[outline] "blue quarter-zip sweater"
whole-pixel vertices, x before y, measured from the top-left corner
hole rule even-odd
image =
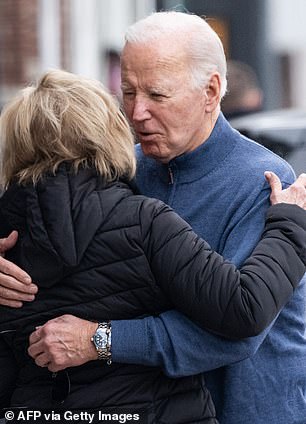
[[[148,317],[136,320],[114,321],[112,328],[112,348],[114,361],[163,367],[166,374],[175,377],[203,373],[216,405],[217,415],[221,424],[306,424],[306,283],[304,278],[290,301],[280,314],[272,326],[259,336],[241,341],[229,341],[202,330],[176,311],[169,311],[157,317]],[[294,173],[287,163],[260,145],[242,136],[230,126],[221,113],[211,136],[197,149],[174,159],[166,166],[142,155],[141,149],[137,147],[138,161],[137,182],[142,194],[160,199],[167,203],[188,222],[199,235],[210,243],[213,248],[238,265],[248,256],[256,244],[263,228],[265,212],[269,204],[270,190],[264,178],[264,171],[271,170],[278,174],[285,186],[294,181]]]

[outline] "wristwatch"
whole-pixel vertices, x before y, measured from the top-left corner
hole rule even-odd
[[[98,359],[106,361],[109,366],[112,362],[111,351],[111,322],[102,322],[98,323],[97,329],[91,338],[92,343],[93,342],[96,349],[98,353]]]

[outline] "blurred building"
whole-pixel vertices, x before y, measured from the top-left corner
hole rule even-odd
[[[124,31],[129,24],[155,10],[164,10],[173,9],[192,12],[206,17],[210,23],[219,34],[224,44],[228,59],[238,60],[249,65],[255,70],[264,94],[264,109],[273,109],[281,107],[306,107],[306,26],[303,21],[306,11],[306,0],[300,0],[217,0],[50,0],[0,0],[0,105],[4,103],[18,88],[31,81],[44,70],[53,67],[59,67],[74,72],[98,78],[114,92],[118,93],[120,82],[119,57],[123,42]]]
[[[21,87],[29,83],[45,70],[49,68],[60,68],[102,80],[116,94],[120,86],[119,65],[119,56],[123,43],[124,31],[129,24],[153,11],[155,7],[155,0],[16,0],[0,0],[0,107]]]
[[[178,3],[180,9],[189,11],[206,17],[219,34],[225,46],[228,58],[246,63],[252,67],[257,75],[264,94],[264,109],[274,109],[284,107],[291,107],[306,108],[306,27],[305,23],[306,9],[306,0],[300,0],[186,0],[182,1],[168,0],[157,0],[157,8],[166,9],[177,7]]]
[[[57,67],[70,68],[70,15],[69,0],[53,1],[30,0],[26,1],[20,0],[0,0],[0,104],[2,104],[15,93],[17,89],[33,80],[45,65]]]

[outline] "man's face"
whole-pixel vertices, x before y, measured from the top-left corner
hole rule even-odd
[[[131,44],[127,43],[123,50],[121,67],[123,103],[126,114],[135,131],[137,139],[140,143],[144,154],[165,163],[186,152],[193,150],[205,140],[205,90],[192,88],[190,74],[184,54],[172,43],[163,43],[152,42],[153,46],[149,44]]]

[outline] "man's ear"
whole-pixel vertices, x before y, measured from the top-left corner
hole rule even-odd
[[[221,81],[219,73],[215,73],[211,75],[210,79],[205,88],[206,102],[205,110],[207,113],[211,113],[215,111],[215,109],[219,106],[220,102],[220,93]]]

